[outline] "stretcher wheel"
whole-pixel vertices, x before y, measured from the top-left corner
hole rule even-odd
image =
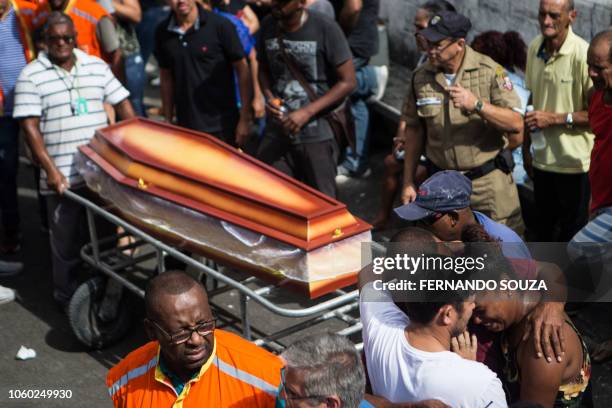
[[[79,341],[91,349],[101,349],[121,339],[127,332],[130,327],[131,315],[130,308],[128,304],[128,298],[125,293],[121,297],[120,303],[115,318],[111,321],[105,321],[101,319],[98,312],[105,293],[107,278],[98,276],[88,280],[78,287],[70,301],[68,309],[68,316],[71,328]]]

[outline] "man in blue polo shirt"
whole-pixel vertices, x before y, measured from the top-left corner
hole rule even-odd
[[[504,243],[503,248],[504,254],[510,258],[531,258],[530,253],[523,241],[512,229],[491,219],[483,214],[470,208],[470,198],[472,191],[472,181],[458,171],[449,170],[437,172],[423,183],[418,190],[415,201],[395,209],[396,214],[401,218],[410,221],[417,221],[419,225],[430,231],[443,241],[460,241],[463,227],[474,224],[480,224],[490,236]]]

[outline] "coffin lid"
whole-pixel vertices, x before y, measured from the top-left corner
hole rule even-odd
[[[125,185],[140,189],[201,212],[217,217],[306,250],[311,250],[371,229],[370,225],[350,214],[345,205],[296,180],[207,134],[159,122],[139,118],[135,118],[97,130],[89,144],[80,147],[81,152],[90,158],[117,181]]]

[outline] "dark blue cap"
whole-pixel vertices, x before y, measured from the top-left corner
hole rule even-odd
[[[394,210],[399,217],[406,220],[413,221],[419,220],[427,217],[435,213],[445,212],[469,207],[472,190],[472,185],[471,180],[458,171],[450,170],[437,172],[433,175],[423,182],[418,190],[416,198],[413,202],[399,207]]]
[[[428,27],[420,31],[419,34],[425,37],[429,42],[436,43],[446,38],[466,38],[467,35],[472,26],[470,20],[465,16],[456,12],[441,10],[432,17],[428,23]]]

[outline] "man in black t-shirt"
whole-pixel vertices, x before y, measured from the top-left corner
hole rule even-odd
[[[377,24],[380,0],[330,0],[334,8],[335,12],[336,18],[347,37],[350,48],[354,56],[360,58],[369,59],[377,53],[379,44]]]
[[[240,40],[232,23],[223,17],[210,12],[196,4],[196,0],[169,0],[172,12],[168,19],[161,23],[156,30],[156,38],[155,55],[160,67],[161,93],[164,116],[169,123],[173,120],[175,105],[177,124],[189,128],[211,134],[231,144],[241,146],[246,142],[252,122],[252,83],[249,69]],[[234,88],[234,70],[237,76],[242,106],[239,111]]]
[[[332,197],[336,196],[335,176],[336,172],[337,148],[333,133],[324,115],[339,105],[353,90],[356,83],[351,54],[345,37],[337,24],[323,15],[305,10],[305,0],[272,0],[272,15],[267,17],[262,23],[258,54],[260,62],[260,80],[263,92],[268,102],[266,106],[268,113],[266,132],[259,149],[258,156],[261,160]],[[308,95],[282,59],[279,46],[279,34],[283,37],[286,52],[300,70],[318,97],[315,103],[310,102]],[[279,97],[287,109],[286,113],[281,112],[271,101]]]

